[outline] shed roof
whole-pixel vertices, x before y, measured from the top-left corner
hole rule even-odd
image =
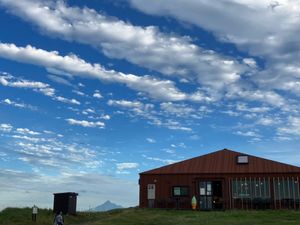
[[[78,193],[72,192],[64,192],[62,193],[54,193],[52,194],[56,196],[60,195],[63,196],[61,195],[68,196],[78,196]]]
[[[179,162],[141,173],[141,175],[146,174],[209,174],[231,174],[254,173],[300,173],[300,167],[295,166],[266,159],[242,153],[226,149],[224,149],[212,153],[190,159]],[[244,164],[237,164],[237,157],[242,155],[248,155],[248,163]]]

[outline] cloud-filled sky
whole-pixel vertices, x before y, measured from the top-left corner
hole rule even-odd
[[[73,1],[27,0],[18,1],[0,0],[0,105],[0,200],[0,208],[11,206],[29,206],[36,204],[41,207],[53,207],[52,193],[70,191],[79,193],[78,209],[87,209],[108,200],[124,206],[134,206],[138,204],[138,176],[140,172],[225,148],[300,166],[299,140],[300,136],[300,43],[298,39],[300,32],[300,2],[295,0],[261,1],[247,0],[233,1],[171,0],[150,1],[140,0]]]

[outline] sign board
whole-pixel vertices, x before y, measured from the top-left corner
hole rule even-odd
[[[148,200],[151,199],[155,199],[155,184],[148,184],[147,187],[147,196]]]

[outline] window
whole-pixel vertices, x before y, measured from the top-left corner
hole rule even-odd
[[[185,186],[176,186],[174,187],[173,188],[172,192],[173,196],[177,197],[176,196],[180,197],[178,196],[188,196],[189,194],[189,187]]]
[[[274,195],[275,199],[279,200],[286,199],[300,199],[298,179],[287,177],[289,178],[275,178],[273,179],[273,183]]]
[[[269,178],[237,178],[232,180],[232,197],[235,198],[248,198],[252,199],[257,198],[269,198],[271,197],[270,192],[270,183]]]
[[[248,156],[246,155],[241,155],[237,157],[237,163],[240,164],[248,164],[249,163],[248,158]]]

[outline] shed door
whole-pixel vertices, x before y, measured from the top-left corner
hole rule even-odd
[[[148,184],[147,187],[147,191],[148,207],[150,208],[154,208],[155,200],[155,184]]]
[[[147,196],[148,200],[151,199],[155,199],[155,184],[148,184],[147,187],[147,191],[148,189],[147,194],[148,192]]]

